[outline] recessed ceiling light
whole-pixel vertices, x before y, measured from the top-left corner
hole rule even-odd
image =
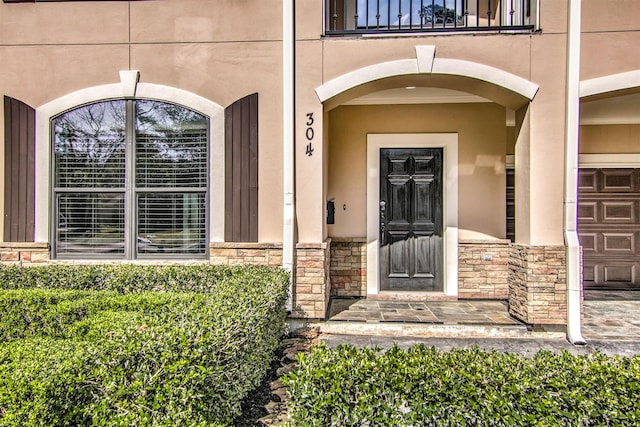
[[[416,89],[416,86],[408,86],[406,87],[405,88],[405,89],[412,90],[412,89]]]

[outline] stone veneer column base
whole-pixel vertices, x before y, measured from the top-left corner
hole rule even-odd
[[[296,248],[295,271],[295,281],[293,294],[293,312],[290,317],[299,318],[322,319],[326,317],[330,294],[330,254],[331,238],[322,243],[297,243]]]
[[[458,247],[459,260],[458,267],[458,298],[465,299],[507,299],[509,290],[509,262],[511,251],[511,240],[501,239],[499,240],[460,240]]]
[[[331,296],[344,297],[365,297],[367,294],[366,281],[367,277],[366,238],[332,238],[330,250],[330,272]]]
[[[526,323],[534,325],[566,325],[566,255],[564,246],[532,246],[513,244],[509,264],[509,313]]]

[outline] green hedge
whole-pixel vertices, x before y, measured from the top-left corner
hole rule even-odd
[[[288,277],[282,270],[259,267],[230,268],[205,266],[159,267],[126,265],[122,266],[56,266],[29,268],[0,267],[0,320],[0,426],[135,425],[171,426],[178,425],[225,425],[240,413],[240,402],[259,382],[269,367],[284,332]]]
[[[0,265],[0,289],[24,289],[29,288],[95,290],[109,290],[127,294],[145,291],[167,291],[209,293],[216,292],[216,286],[221,283],[233,284],[239,281],[260,282],[264,280],[272,280],[281,281],[283,273],[279,270],[258,266],[231,267],[202,265],[194,266],[156,266],[128,264],[124,265],[58,265],[36,266],[25,268],[17,266]]]
[[[573,356],[566,352],[559,354],[543,351],[529,359],[516,355],[482,351],[477,348],[445,352],[419,345],[405,351],[395,347],[383,353],[378,349],[356,349],[351,346],[341,346],[335,349],[318,346],[307,356],[299,356],[300,368],[284,379],[292,398],[289,409],[296,426],[543,426],[635,426],[640,424],[640,358],[609,357],[599,353],[589,356]]]

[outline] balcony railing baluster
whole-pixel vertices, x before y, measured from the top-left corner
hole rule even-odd
[[[412,29],[413,29],[413,0],[410,0],[409,3],[409,28]]]
[[[366,12],[365,23],[365,27],[368,28],[369,26],[369,15],[370,17],[369,10],[369,2],[366,2]]]
[[[334,31],[337,31],[337,21],[338,17],[337,8],[337,0],[333,0],[333,7],[332,22],[332,28],[330,28]]]
[[[393,33],[466,31],[521,32],[529,32],[535,29],[531,8],[531,0],[360,0],[325,0],[326,18],[326,35],[370,34]],[[375,26],[372,21],[375,16]],[[419,18],[419,25],[415,22]]]

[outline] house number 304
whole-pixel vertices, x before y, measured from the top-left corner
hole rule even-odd
[[[306,147],[306,156],[312,156],[314,149],[312,144],[314,136],[314,131],[313,127],[314,122],[313,113],[307,113],[306,115],[307,119],[306,124],[306,129],[305,133],[308,143]]]

